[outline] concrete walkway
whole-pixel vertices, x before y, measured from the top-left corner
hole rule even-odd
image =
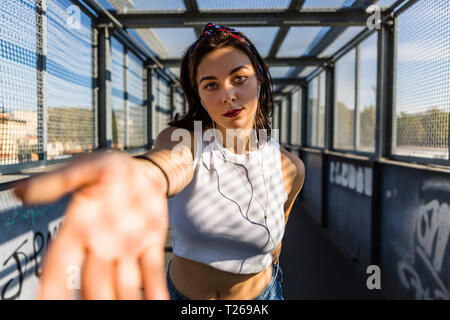
[[[283,293],[285,299],[308,299],[335,300],[339,299],[362,300],[385,300],[383,294],[378,290],[369,290],[366,285],[366,281],[369,275],[361,272],[339,248],[335,246],[325,230],[320,227],[307,213],[298,198],[294,204],[286,227],[280,264],[284,272]]]

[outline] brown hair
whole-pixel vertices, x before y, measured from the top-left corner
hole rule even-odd
[[[181,61],[180,82],[182,88],[188,105],[188,113],[182,117],[177,111],[173,121],[169,122],[168,125],[182,128],[194,131],[194,121],[202,121],[203,127],[212,127],[212,120],[207,112],[201,105],[196,83],[197,69],[200,62],[204,56],[218,49],[226,47],[233,47],[242,50],[250,59],[256,74],[257,79],[261,85],[259,101],[256,116],[256,124],[258,137],[259,139],[259,129],[266,129],[267,139],[271,138],[271,127],[269,119],[272,115],[273,111],[272,80],[267,67],[265,63],[250,40],[243,33],[237,32],[245,41],[234,36],[230,33],[225,31],[216,31],[212,35],[206,36],[201,36],[196,42],[186,49]]]

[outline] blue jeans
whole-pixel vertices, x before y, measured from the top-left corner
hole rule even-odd
[[[268,284],[263,289],[260,293],[254,300],[284,300],[282,294],[282,289],[281,284],[283,280],[283,273],[280,266],[277,264],[273,264],[273,271],[272,276]],[[190,300],[186,297],[176,289],[171,280],[169,275],[169,271],[167,271],[167,276],[166,276],[168,288],[171,300]],[[277,278],[275,278],[277,268],[278,272]],[[170,262],[169,265],[170,268]]]

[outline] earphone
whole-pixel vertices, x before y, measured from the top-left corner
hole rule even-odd
[[[265,187],[266,194],[266,198],[264,206],[262,204],[253,194],[254,193],[249,191],[239,171],[232,165],[233,169],[238,173],[247,191],[250,195],[252,199],[253,198],[258,202],[264,211],[264,221],[265,225],[252,221],[250,219],[243,217],[248,221],[253,224],[260,225],[264,227],[268,233],[271,241],[276,252],[277,258],[277,268],[275,278],[277,278],[278,274],[280,259],[280,255],[278,249],[272,236],[270,230],[267,225],[267,207],[268,195],[267,186],[265,181],[264,170],[264,158],[261,150],[261,146],[257,138],[256,127],[256,114],[254,123],[255,127],[255,133],[257,141],[258,147],[259,152],[261,157],[261,165],[263,180]],[[216,128],[215,127],[214,120],[213,122],[215,142],[218,146],[225,162],[228,162],[224,153],[221,145],[217,142],[217,138],[215,132]],[[242,214],[241,206],[234,201],[226,197],[221,193],[219,188],[219,192],[223,195],[222,196],[237,204]],[[258,101],[260,94],[260,87],[261,86],[257,85],[258,91]],[[253,185],[248,177],[246,178],[252,187],[253,192]],[[217,179],[219,179],[219,175],[216,169],[213,169],[216,171]],[[206,109],[204,105],[202,100],[200,99],[202,106]],[[204,166],[210,171],[211,171],[205,164],[202,160]],[[250,200],[248,208],[252,202]]]

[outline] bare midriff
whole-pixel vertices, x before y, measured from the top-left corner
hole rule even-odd
[[[250,274],[236,274],[222,271],[211,267],[207,265],[183,258],[174,254],[169,269],[169,275],[173,284],[178,291],[191,300],[231,300],[250,300],[256,298],[270,281],[272,274],[272,264],[266,269],[258,273]]]

